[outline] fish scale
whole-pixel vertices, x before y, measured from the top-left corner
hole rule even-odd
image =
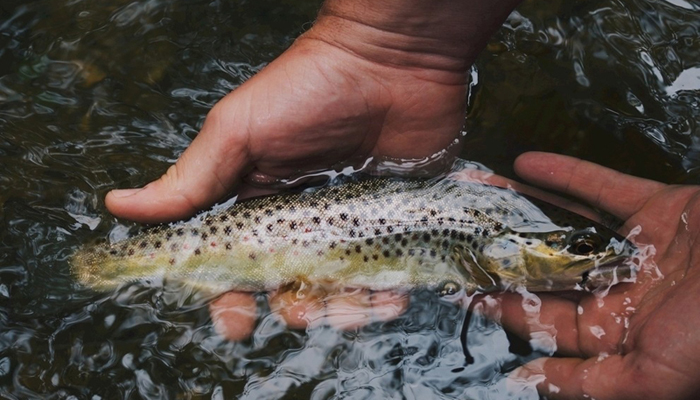
[[[76,252],[72,260],[74,273],[82,283],[97,289],[109,289],[135,280],[161,277],[183,281],[216,292],[231,290],[259,291],[272,289],[296,281],[382,290],[395,288],[442,287],[447,283],[473,291],[510,274],[514,276],[510,281],[534,276],[524,264],[528,247],[542,246],[542,235],[563,237],[580,230],[605,232],[607,242],[616,235],[593,222],[564,210],[555,210],[566,215],[569,226],[559,226],[531,200],[513,191],[479,183],[453,180],[415,180],[371,179],[299,193],[275,195],[243,201],[223,211],[187,222],[153,230],[118,243],[84,247]],[[568,263],[588,261],[587,269],[620,255],[601,247],[595,254],[567,256]],[[551,246],[550,256],[561,257],[568,245],[555,241],[558,249]],[[506,256],[484,257],[499,251],[511,252]],[[581,271],[575,271],[576,279],[580,279]]]

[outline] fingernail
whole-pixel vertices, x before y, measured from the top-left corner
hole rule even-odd
[[[145,188],[138,188],[136,189],[126,189],[114,190],[110,192],[114,197],[119,198],[125,198],[134,195],[139,192],[143,190]]]

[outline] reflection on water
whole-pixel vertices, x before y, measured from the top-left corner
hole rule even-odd
[[[414,293],[408,313],[395,321],[372,324],[356,332],[339,332],[323,326],[305,332],[289,331],[272,314],[261,318],[251,339],[240,343],[223,342],[214,332],[207,309],[193,295],[137,285],[103,296],[78,287],[68,273],[67,258],[79,243],[128,230],[106,213],[102,201],[107,189],[140,185],[160,174],[190,142],[210,107],[284,49],[315,15],[318,1],[229,1],[115,0],[95,2],[80,0],[7,0],[0,7],[0,394],[18,398],[231,398],[330,398],[339,395],[351,398],[503,398],[503,373],[538,355],[522,344],[511,340],[497,324],[480,318],[470,321],[469,346],[476,363],[465,366],[458,335],[465,311],[437,300],[432,293]],[[477,160],[507,175],[514,156],[530,148],[575,154],[631,173],[677,182],[700,182],[700,72],[699,6],[687,1],[598,0],[594,1],[527,1],[509,19],[478,61],[479,85],[469,112],[466,158]],[[264,312],[268,307],[261,297],[258,307]]]

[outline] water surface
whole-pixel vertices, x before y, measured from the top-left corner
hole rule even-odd
[[[226,342],[214,333],[206,306],[196,301],[196,295],[136,283],[115,293],[99,294],[79,287],[69,274],[67,259],[78,244],[98,238],[122,237],[135,227],[107,214],[102,199],[110,188],[140,186],[160,175],[190,143],[212,105],[284,50],[313,21],[319,2],[295,0],[269,1],[76,0],[6,1],[0,7],[0,396],[11,398],[101,399],[346,398],[504,398],[503,374],[541,354],[512,339],[496,323],[478,318],[470,321],[469,345],[476,362],[465,366],[459,336],[465,312],[427,292],[414,293],[409,311],[395,321],[372,324],[358,331],[343,332],[324,326],[304,332],[286,329],[268,310],[263,295],[258,299],[262,315],[252,339],[238,343]],[[464,156],[510,176],[512,159],[525,150],[549,150],[583,157],[630,173],[670,182],[700,182],[700,34],[699,6],[685,0],[565,1],[538,2],[527,0],[509,19],[477,61],[477,83],[468,114]],[[523,393],[521,398],[537,398],[534,393]]]

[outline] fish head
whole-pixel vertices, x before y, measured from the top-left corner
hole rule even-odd
[[[566,227],[546,232],[506,231],[486,242],[476,252],[472,250],[468,256],[472,264],[467,266],[481,288],[494,290],[498,288],[505,289],[521,286],[532,292],[543,291],[591,290],[601,287],[608,287],[616,283],[633,279],[635,271],[627,260],[636,252],[636,247],[630,242],[610,229],[600,226],[589,226],[581,229]]]

